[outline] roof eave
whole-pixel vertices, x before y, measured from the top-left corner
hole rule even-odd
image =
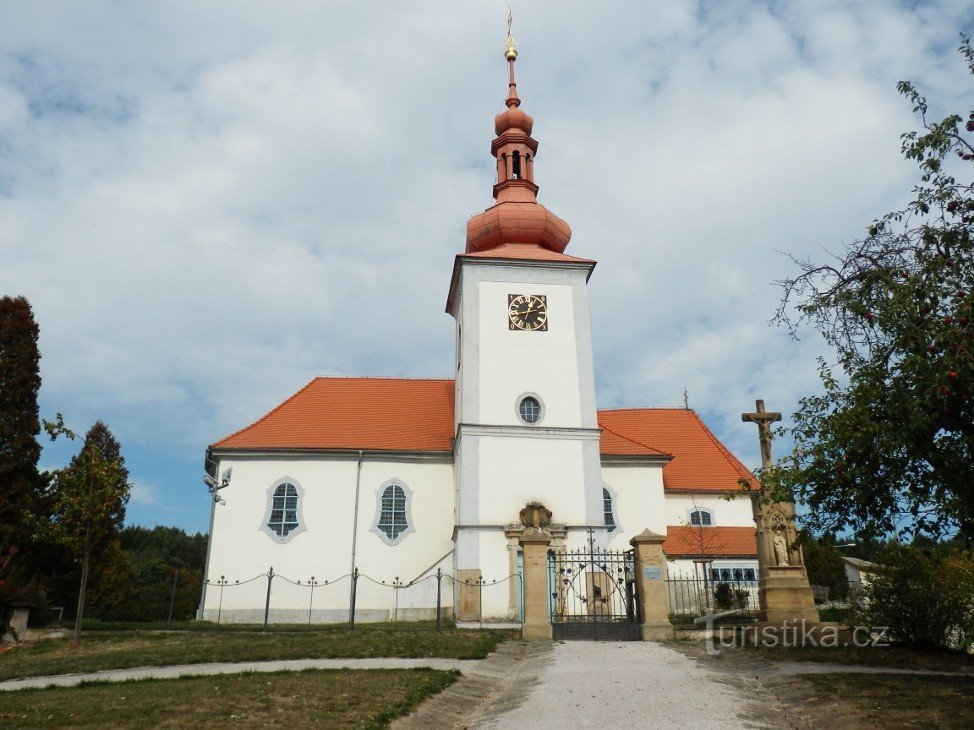
[[[277,447],[222,447],[210,446],[210,452],[214,457],[225,456],[248,457],[264,456],[271,454],[286,456],[306,456],[313,455],[356,458],[361,454],[366,456],[386,458],[453,459],[453,450],[405,450],[361,448]]]

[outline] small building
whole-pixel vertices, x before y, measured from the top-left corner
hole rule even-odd
[[[850,557],[843,556],[841,559],[849,586],[851,595],[855,590],[860,589],[870,583],[876,573],[882,569],[880,565],[866,560]]]

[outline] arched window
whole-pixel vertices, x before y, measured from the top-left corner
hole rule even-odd
[[[689,514],[689,521],[691,526],[712,526],[714,523],[714,517],[713,510],[700,508],[692,510]]]
[[[413,529],[410,521],[409,510],[411,494],[408,488],[402,482],[393,480],[384,484],[378,491],[378,510],[377,519],[373,529],[384,541],[390,544],[396,544]]]
[[[515,150],[512,154],[512,175],[513,179],[521,179],[521,160],[520,153]]]
[[[280,542],[286,542],[305,529],[303,522],[301,506],[303,491],[300,485],[293,479],[285,477],[272,484],[268,491],[268,506],[263,525],[264,529],[271,537]]]
[[[614,514],[613,495],[605,485],[602,490],[603,498],[603,507],[604,523],[607,529],[610,534],[619,529],[617,521]]]

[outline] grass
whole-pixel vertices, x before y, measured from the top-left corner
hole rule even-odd
[[[744,650],[754,652],[771,661],[804,661],[843,664],[853,664],[910,669],[925,669],[943,671],[974,670],[974,656],[958,651],[934,650],[923,650],[904,647],[840,647],[830,648],[824,647],[798,646],[755,647],[751,646]]]
[[[974,677],[872,674],[822,674],[803,676],[822,694],[853,706],[864,719],[883,729],[924,727],[935,728],[974,728]]]
[[[488,656],[511,632],[446,629],[439,631],[413,631],[389,627],[350,630],[344,626],[337,628],[320,628],[315,631],[260,633],[251,627],[249,631],[189,632],[102,632],[84,635],[80,647],[72,648],[69,638],[41,640],[17,647],[0,655],[0,680],[24,677],[95,671],[99,670],[177,664],[311,658],[430,657],[477,659]]]
[[[408,712],[425,698],[437,693],[455,681],[459,673],[419,669],[402,670],[313,670],[297,672],[245,674],[114,683],[92,683],[70,688],[51,688],[4,693],[0,711],[0,727],[200,727],[249,726],[304,727],[312,724],[327,727],[381,728]]]

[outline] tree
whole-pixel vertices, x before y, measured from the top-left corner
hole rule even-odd
[[[841,599],[846,597],[848,592],[848,582],[841,555],[836,547],[835,540],[832,535],[825,535],[817,539],[805,530],[799,534],[799,542],[801,546],[810,585],[827,586],[830,590],[829,599]]]
[[[88,431],[81,452],[73,458],[68,466],[56,472],[49,494],[51,515],[40,527],[53,539],[69,550],[73,557],[81,566],[81,573],[74,633],[74,642],[79,642],[91,567],[92,557],[111,547],[121,528],[131,488],[118,442],[103,423],[98,422]]]
[[[974,645],[974,560],[968,550],[940,546],[928,547],[890,543],[877,555],[881,568],[870,582],[864,584],[854,598],[855,619],[860,625],[889,627],[889,636],[894,642],[929,649],[939,648],[970,650]]]
[[[919,166],[919,179],[909,204],[874,221],[864,237],[824,264],[796,260],[800,275],[782,282],[783,298],[775,319],[795,334],[800,326],[811,323],[837,353],[834,362],[819,361],[823,392],[801,399],[791,432],[796,448],[764,481],[781,495],[793,493],[811,508],[806,524],[817,531],[840,532],[849,527],[865,538],[894,532],[938,535],[958,530],[969,539],[974,537],[974,307],[970,293],[974,290],[974,186],[972,178],[974,111],[965,120],[955,113],[939,121],[930,120],[927,101],[910,82],[900,82],[897,89],[912,103],[922,128],[902,135],[902,153]],[[974,76],[974,50],[965,36],[959,49]]]
[[[40,387],[38,338],[39,331],[28,300],[23,297],[12,298],[5,296],[0,299],[0,552],[7,553],[11,547],[22,549],[29,538],[29,530],[23,517],[24,512],[34,510],[38,476],[37,466],[40,455],[40,446],[37,439],[40,429],[38,402],[38,391]]]

